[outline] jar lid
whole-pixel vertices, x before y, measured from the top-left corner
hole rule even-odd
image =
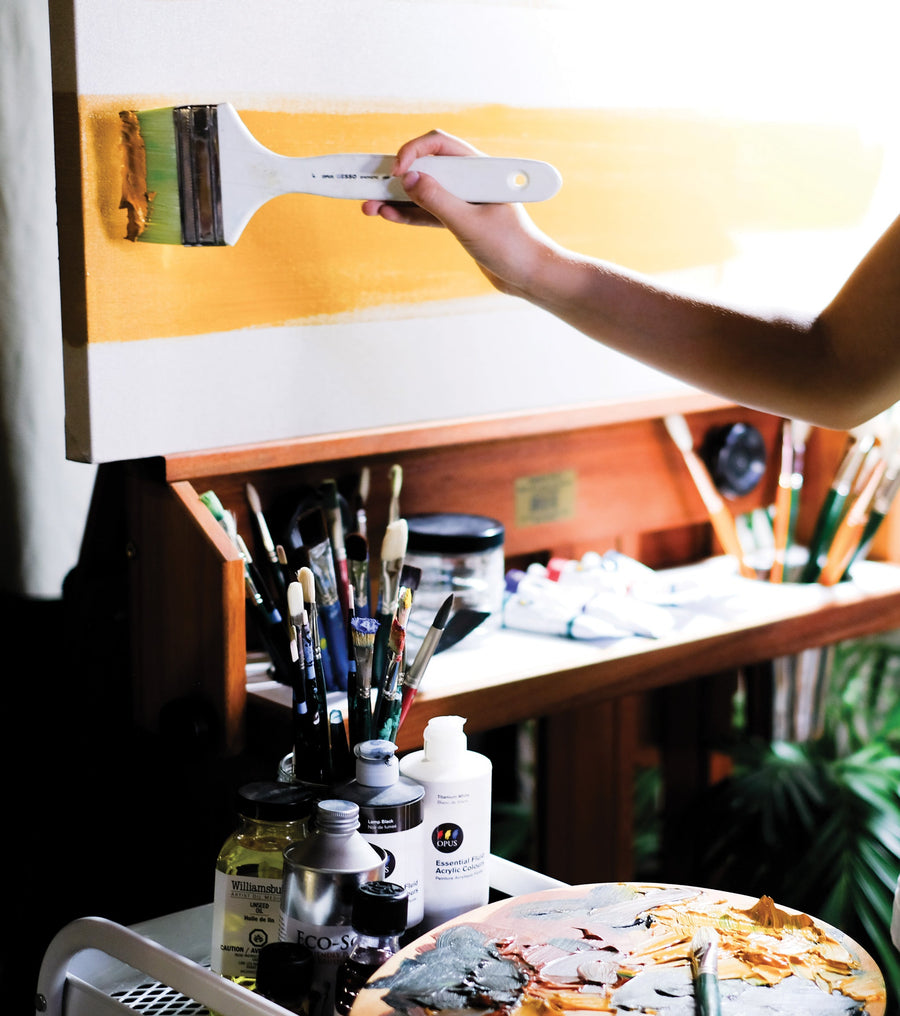
[[[408,918],[408,891],[401,885],[385,881],[374,881],[365,883],[358,887],[353,899],[351,923],[354,929],[361,933],[371,935],[398,935],[405,931]]]
[[[418,552],[448,554],[479,552],[502,546],[504,541],[504,527],[498,520],[484,516],[461,513],[431,513],[407,517],[408,529],[407,551]]]
[[[293,821],[302,819],[311,815],[317,798],[310,788],[294,784],[272,781],[257,781],[242,786],[237,793],[237,809],[240,814],[248,818],[264,821]]]
[[[298,942],[274,941],[263,946],[258,955],[256,980],[258,993],[287,1007],[304,1002],[308,995],[312,980],[314,957],[311,949]]]

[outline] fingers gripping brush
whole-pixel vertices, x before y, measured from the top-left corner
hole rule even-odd
[[[120,112],[126,167],[121,206],[128,211],[127,239],[189,246],[234,245],[257,210],[271,199],[289,192],[358,200],[408,201],[399,178],[391,176],[395,156],[380,154],[341,154],[300,158],[282,156],[258,143],[230,103],[159,108],[141,112]],[[541,161],[480,156],[426,156],[416,160],[411,169],[431,175],[455,196],[474,203],[493,203],[547,200],[558,191],[562,181],[556,169]]]

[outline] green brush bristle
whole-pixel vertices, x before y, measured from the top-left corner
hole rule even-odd
[[[182,241],[181,209],[175,127],[172,107],[149,110],[137,113],[140,129],[146,152],[147,180],[147,192],[150,196],[147,225],[144,231],[137,237],[139,241],[181,245]]]

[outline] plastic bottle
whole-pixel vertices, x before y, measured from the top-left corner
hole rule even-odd
[[[314,798],[306,788],[271,781],[259,781],[242,786],[237,793],[238,827],[225,841],[216,860],[211,957],[211,970],[250,988],[255,986],[258,953],[264,945],[279,938],[281,896],[283,877],[283,853],[290,845],[308,837],[308,821],[314,807]]]
[[[426,845],[423,817],[424,786],[400,774],[395,744],[385,740],[368,740],[355,746],[356,778],[340,788],[339,795],[358,804],[360,812],[360,833],[368,842],[381,848],[385,853],[385,879],[405,886],[408,893],[407,921],[410,927],[420,923],[424,915],[423,883]]]
[[[332,799],[319,802],[311,836],[285,850],[280,932],[281,941],[299,942],[312,950],[315,958],[312,991],[319,997],[323,1012],[329,1013],[333,1007],[333,992],[337,968],[349,953],[355,937],[351,926],[352,902],[356,889],[365,882],[384,880],[384,854],[367,842],[359,832],[359,807],[354,802]]]
[[[404,887],[395,883],[380,881],[365,884],[358,889],[353,901],[352,924],[357,939],[348,957],[338,969],[335,994],[335,1016],[347,1016],[360,990],[375,972],[399,947],[399,937],[408,925],[408,893]]]
[[[458,716],[432,717],[424,732],[424,748],[400,759],[400,772],[424,786],[425,866],[423,889],[424,899],[423,930],[428,930],[459,914],[488,902],[491,807],[492,764],[485,755],[468,750],[463,718]]]

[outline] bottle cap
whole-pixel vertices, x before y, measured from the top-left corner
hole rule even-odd
[[[332,833],[344,833],[356,831],[359,826],[359,808],[357,804],[352,802],[343,800],[330,799],[319,802],[316,813],[316,827],[319,832]]]
[[[357,744],[354,750],[356,757],[356,778],[358,783],[365,786],[376,787],[391,786],[399,781],[399,763],[396,757],[397,745],[388,740],[369,740]]]
[[[408,893],[404,886],[385,881],[375,881],[362,884],[357,890],[353,898],[351,923],[354,929],[360,933],[374,936],[399,935],[406,930],[408,915]]]
[[[295,821],[311,816],[315,805],[315,795],[310,788],[294,784],[272,781],[256,781],[240,787],[237,793],[236,808],[240,815],[262,821]]]
[[[294,1011],[298,1011],[308,996],[312,978],[314,958],[312,950],[298,942],[276,941],[263,946],[258,955],[256,985],[258,993]]]
[[[423,737],[424,758],[429,761],[442,761],[455,759],[462,755],[467,749],[467,738],[463,729],[466,719],[459,716],[452,715],[446,716],[432,717],[426,726]]]

